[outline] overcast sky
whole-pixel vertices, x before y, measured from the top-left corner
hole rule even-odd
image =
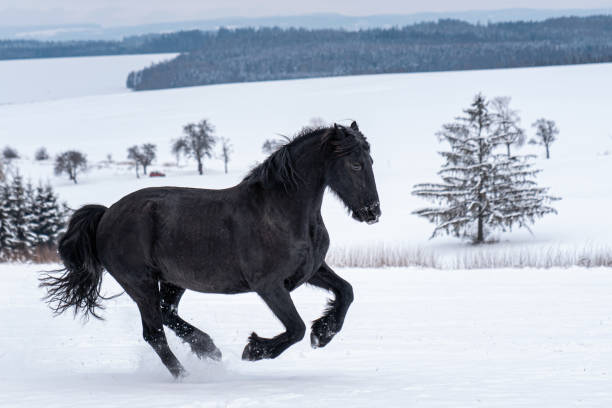
[[[298,1],[278,0],[257,1],[253,0],[219,0],[215,1],[201,0],[65,0],[0,0],[0,25],[26,25],[80,23],[96,23],[107,26],[140,24],[184,20],[197,20],[221,17],[240,16],[266,16],[334,12],[348,15],[405,14],[424,12],[460,11],[514,8],[540,8],[544,9],[575,8],[612,8],[612,0],[503,0],[499,1],[483,0],[431,0],[424,2],[400,0],[307,0]]]

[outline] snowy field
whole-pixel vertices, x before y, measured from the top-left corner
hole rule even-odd
[[[535,166],[544,170],[539,176],[540,185],[551,187],[550,193],[564,199],[554,204],[560,214],[545,217],[532,228],[533,236],[525,229],[495,236],[500,242],[493,250],[514,251],[528,247],[538,255],[559,249],[571,251],[608,251],[612,244],[612,224],[606,215],[612,207],[612,189],[609,176],[612,172],[612,129],[609,122],[612,64],[479,71],[363,76],[209,86],[135,93],[122,91],[112,94],[98,95],[96,83],[83,86],[80,92],[92,95],[75,97],[69,92],[61,99],[20,104],[22,93],[12,88],[1,96],[10,104],[0,106],[0,146],[12,144],[25,158],[15,163],[31,180],[51,180],[62,197],[74,207],[87,203],[111,204],[127,193],[146,186],[171,185],[217,188],[230,186],[239,181],[253,164],[262,160],[261,145],[265,139],[292,134],[316,117],[347,124],[349,118],[356,119],[373,146],[374,168],[380,195],[383,215],[379,224],[372,226],[358,224],[349,218],[337,199],[327,196],[323,210],[334,247],[349,248],[380,246],[429,251],[429,256],[437,257],[468,248],[466,244],[452,238],[429,239],[433,226],[410,212],[428,203],[410,194],[413,184],[437,180],[440,159],[436,152],[444,148],[434,135],[442,125],[461,113],[479,90],[489,97],[503,95],[512,96],[512,106],[520,112],[529,136],[534,134],[530,124],[541,116],[556,120],[561,132],[551,151],[551,160],[544,160],[540,147],[524,146],[519,152],[540,154]],[[170,141],[181,135],[182,125],[208,117],[216,127],[218,135],[230,138],[235,150],[228,175],[222,174],[222,161],[215,159],[205,162],[206,176],[196,176],[194,164],[179,168],[165,166],[176,162],[170,151]],[[71,148],[83,150],[94,165],[78,185],[52,175],[52,163],[33,164],[33,152],[44,144],[52,154]],[[157,143],[159,159],[150,170],[162,170],[169,176],[164,179],[136,179],[131,168],[113,166],[96,168],[110,153],[115,161],[126,160],[126,147],[147,142]],[[78,74],[79,58],[34,62],[41,69],[65,61],[65,69],[51,72],[49,77],[65,82]],[[101,58],[97,70],[101,83],[109,83],[116,61],[132,68],[137,57]],[[0,75],[0,89],[10,85],[11,77]],[[124,86],[122,77],[116,79],[118,88]],[[101,67],[109,66],[109,78]]]
[[[222,188],[238,183],[251,166],[264,158],[260,148],[264,140],[280,134],[290,135],[314,118],[345,123],[355,118],[372,145],[383,216],[380,223],[370,226],[354,223],[334,197],[326,196],[323,211],[333,246],[367,254],[368,250],[406,250],[439,266],[464,268],[460,261],[487,251],[514,259],[533,256],[544,261],[561,253],[580,258],[580,249],[607,254],[612,246],[612,224],[608,215],[612,204],[612,128],[609,123],[612,64],[504,70],[368,76],[225,85],[133,93],[124,88],[126,72],[167,56],[151,55],[0,62],[0,148],[11,144],[23,155],[11,165],[34,182],[49,180],[72,208],[87,203],[109,204],[140,187],[164,185]],[[354,285],[355,299],[342,332],[324,349],[312,350],[306,338],[275,360],[252,363],[239,359],[252,330],[263,336],[277,335],[283,328],[259,298],[252,294],[230,296],[187,293],[180,307],[184,318],[209,333],[224,354],[222,363],[199,361],[172,333],[168,336],[172,348],[191,374],[180,382],[174,381],[144,340],[137,308],[126,295],[106,302],[105,321],[90,321],[85,327],[68,315],[52,318],[36,282],[37,271],[57,266],[0,264],[0,407],[245,407],[328,406],[367,407],[612,407],[612,270],[608,268],[437,269],[417,268],[339,269],[339,273]],[[560,215],[545,218],[532,227],[533,235],[521,230],[496,236],[501,243],[474,248],[451,237],[427,241],[433,226],[410,213],[426,203],[410,194],[413,184],[436,180],[441,146],[434,133],[460,113],[480,90],[488,97],[510,95],[530,135],[530,124],[541,116],[556,120],[562,134],[551,150],[552,160],[537,159],[540,183],[564,200],[554,204]],[[220,136],[231,138],[235,152],[226,176],[219,159],[206,161],[204,176],[197,176],[193,162],[177,167],[168,147],[186,123],[209,118]],[[34,150],[45,145],[52,155],[68,149],[79,149],[88,155],[91,167],[77,185],[53,175],[51,162],[33,162]],[[156,142],[160,158],[150,169],[166,172],[166,179],[135,178],[133,170],[123,163],[129,145]],[[303,286],[292,295],[303,320],[309,322],[321,315],[327,293]],[[114,280],[106,275],[103,289],[108,295],[121,292]],[[519,152],[543,153],[531,145]],[[115,163],[103,162],[110,153]]]
[[[326,348],[312,350],[306,338],[274,360],[251,363],[239,359],[248,336],[254,329],[261,335],[276,335],[283,329],[259,298],[254,295],[202,295],[188,292],[181,305],[181,315],[210,334],[225,356],[220,364],[199,360],[168,330],[170,345],[191,374],[177,384],[141,337],[140,319],[136,307],[126,295],[106,303],[105,321],[91,321],[85,325],[67,315],[55,318],[39,299],[43,292],[36,287],[36,266],[0,265],[2,335],[0,341],[0,406],[5,407],[213,407],[527,407],[612,407],[612,303],[610,299],[612,276],[610,269],[489,270],[465,271],[411,269],[339,270],[340,274],[353,284],[356,297],[343,329]],[[318,317],[323,309],[326,292],[305,286],[292,294],[298,310],[306,323]],[[119,289],[111,277],[105,275],[105,293],[119,293]]]

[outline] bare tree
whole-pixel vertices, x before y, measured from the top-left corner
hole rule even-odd
[[[310,127],[317,128],[325,127],[327,124],[323,118],[319,117],[314,117],[310,119],[309,124]]]
[[[282,141],[274,139],[266,139],[262,146],[262,151],[264,154],[268,154],[268,155],[274,152],[283,144]]]
[[[16,149],[9,146],[7,146],[3,149],[2,154],[3,158],[7,160],[10,160],[19,158],[19,155],[17,150]]]
[[[143,172],[146,177],[147,174],[147,168],[153,161],[156,157],[156,145],[150,143],[146,143],[141,146],[140,164],[141,164],[143,168]]]
[[[191,123],[186,125],[183,129],[184,135],[183,140],[178,151],[180,151],[186,155],[192,157],[197,161],[198,167],[198,172],[201,176],[203,173],[203,158],[212,156],[211,152],[216,142],[214,135],[214,127],[205,119],[197,123]],[[176,140],[174,145],[177,145]]]
[[[230,157],[233,152],[233,147],[230,142],[231,141],[227,138],[222,138],[220,139],[221,143],[221,157],[224,162],[225,175],[226,174],[228,173],[228,162],[230,161]]]
[[[550,157],[550,145],[556,140],[556,136],[559,134],[559,130],[553,120],[548,120],[544,118],[540,118],[531,125],[536,128],[536,137],[531,139],[528,143],[533,144],[544,145],[546,152],[546,158],[549,159]]]
[[[49,159],[49,155],[45,147],[40,147],[35,153],[35,159],[38,161],[48,160]]]
[[[172,144],[171,150],[174,155],[175,155],[176,159],[177,167],[179,166],[179,161],[181,154],[183,154],[186,150],[187,146],[185,138],[178,138],[173,141]]]
[[[141,153],[139,147],[136,145],[133,146],[127,149],[128,155],[128,159],[132,160],[135,166],[136,174],[137,178],[139,178],[139,169],[140,159]]]
[[[86,155],[78,151],[71,150],[62,153],[57,156],[56,155],[54,171],[56,175],[67,174],[70,180],[72,180],[76,185],[77,181],[77,175],[79,171],[85,171],[87,167],[87,162]]]
[[[507,152],[507,156],[511,157],[511,145],[522,146],[525,142],[525,131],[519,126],[520,118],[517,111],[510,108],[511,97],[497,97],[492,100],[490,104],[491,108],[492,124],[492,130],[501,140],[505,144]]]

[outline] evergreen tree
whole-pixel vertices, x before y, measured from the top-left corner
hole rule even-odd
[[[554,209],[546,204],[557,199],[546,195],[548,189],[537,187],[534,179],[538,171],[531,168],[530,156],[518,156],[510,157],[506,154],[496,154],[496,148],[506,144],[505,138],[493,127],[494,119],[488,108],[488,103],[484,97],[478,94],[468,109],[464,110],[465,115],[457,118],[455,122],[444,125],[439,137],[450,145],[450,151],[440,152],[445,161],[439,173],[442,180],[440,183],[423,183],[414,186],[413,194],[434,201],[438,206],[419,209],[413,212],[436,224],[432,237],[442,232],[456,236],[469,238],[478,243],[484,242],[487,229],[509,230],[515,224],[521,227],[534,222],[535,218],[551,213],[557,213]]]
[[[13,235],[13,241],[9,248],[13,250],[27,254],[31,248],[35,246],[35,236],[32,231],[33,221],[33,216],[30,212],[33,190],[31,184],[24,186],[22,176],[17,173],[13,178],[9,187],[8,204],[8,216],[12,225]]]
[[[52,187],[48,184],[44,187],[40,183],[36,188],[30,212],[33,214],[32,231],[35,237],[35,242],[36,246],[48,246],[56,243],[59,235],[59,231],[64,227],[65,219],[62,208],[59,203],[57,197],[53,191]]]
[[[10,196],[10,188],[7,182],[3,182],[0,186],[0,259],[3,259],[7,257],[10,250],[14,245],[14,228],[9,214]]]

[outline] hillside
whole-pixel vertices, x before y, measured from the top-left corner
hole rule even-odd
[[[604,220],[612,201],[608,175],[612,170],[612,136],[608,120],[612,63],[580,66],[441,73],[383,75],[223,85],[157,91],[89,96],[0,106],[0,140],[17,148],[22,153],[21,172],[35,180],[50,179],[62,197],[75,207],[90,202],[110,204],[131,191],[150,185],[176,185],[217,188],[230,186],[239,181],[254,163],[262,160],[261,145],[265,139],[292,134],[318,116],[329,122],[356,119],[373,146],[374,168],[381,200],[383,215],[379,224],[371,226],[358,224],[348,217],[339,202],[331,194],[325,198],[324,215],[334,247],[375,247],[379,245],[430,248],[445,253],[468,248],[454,238],[440,238],[429,241],[432,225],[410,213],[426,203],[409,193],[415,183],[435,180],[440,160],[436,152],[442,148],[435,135],[443,124],[458,115],[479,90],[488,96],[507,95],[513,97],[512,105],[522,113],[523,125],[532,136],[531,122],[542,116],[556,120],[561,132],[548,161],[541,157],[542,151],[534,146],[525,146],[519,151],[540,154],[536,167],[543,169],[538,181],[564,200],[554,204],[560,214],[542,219],[533,228],[533,236],[526,229],[498,235],[502,243],[491,248],[547,248],[568,245],[572,248],[612,246],[612,231]],[[205,162],[205,176],[197,177],[194,163],[184,163],[177,169],[170,149],[170,141],[179,136],[183,125],[205,117],[213,121],[218,135],[230,138],[235,150],[228,175],[223,175],[221,160],[212,159]],[[44,144],[52,154],[71,148],[83,150],[94,165],[78,185],[52,175],[51,163],[35,164],[32,159],[34,151]],[[108,153],[118,162],[126,160],[126,147],[147,142],[158,144],[159,158],[150,170],[162,170],[169,175],[163,179],[136,179],[131,168],[103,164]],[[68,70],[60,75],[72,76]]]
[[[388,73],[444,71],[595,63],[612,61],[612,16],[552,19],[541,22],[512,22],[476,25],[456,20],[440,20],[435,23],[423,23],[397,28],[350,31],[326,30],[283,29],[275,28],[222,30],[204,34],[202,45],[169,61],[130,73],[127,79],[127,86],[135,90],[147,90],[224,83]]]

